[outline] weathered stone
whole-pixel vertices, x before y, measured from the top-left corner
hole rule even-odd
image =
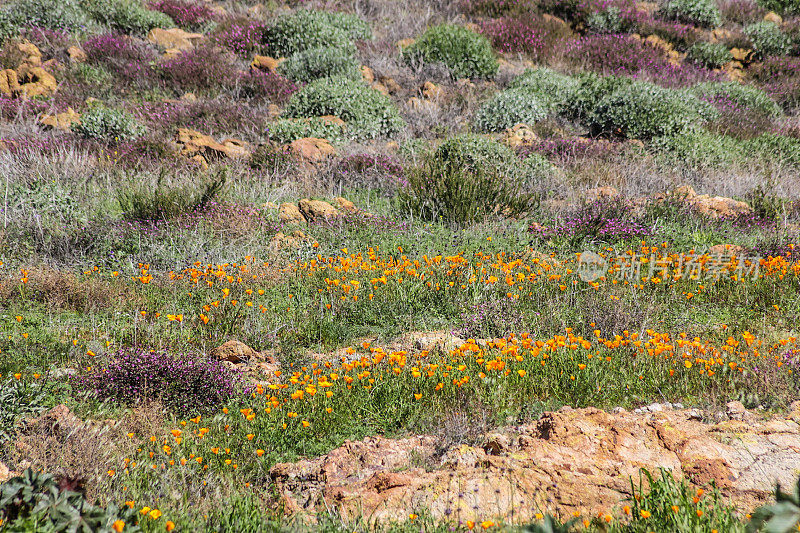
[[[421,94],[426,98],[430,100],[438,100],[444,96],[444,90],[439,86],[427,80],[423,85],[421,89]]]
[[[255,55],[255,56],[251,64],[252,67],[260,70],[267,70],[272,72],[276,72],[277,68],[282,61],[268,56]]]
[[[257,352],[242,342],[235,340],[230,340],[211,350],[210,355],[219,360],[237,364],[244,362],[257,355]]]
[[[310,137],[296,140],[287,145],[289,152],[293,154],[304,164],[313,166],[335,155],[336,151],[327,139],[323,139]]]
[[[154,28],[147,35],[148,40],[161,48],[169,50],[175,50],[181,52],[190,50],[207,39],[205,36],[199,33],[190,33],[178,28],[163,29],[161,28]]]
[[[87,55],[83,49],[77,46],[71,46],[67,49],[67,53],[71,63],[83,63],[88,59]]]
[[[500,140],[504,144],[505,144],[511,148],[517,148],[521,146],[531,145],[538,140],[538,136],[529,125],[521,123],[505,130]]]
[[[190,158],[200,154],[207,161],[225,158],[235,158],[248,156],[250,152],[250,148],[248,144],[243,141],[235,139],[227,139],[220,142],[215,141],[211,136],[186,128],[179,128],[176,137],[177,142],[182,146],[181,153]]]
[[[338,197],[334,199],[336,203],[341,210],[353,213],[358,211],[353,202],[350,201],[342,197]]]
[[[284,223],[295,224],[305,223],[306,219],[295,204],[286,202],[281,204],[279,208],[279,220]]]
[[[81,115],[74,111],[71,107],[65,112],[52,115],[43,115],[39,122],[43,125],[48,127],[65,131],[70,131],[73,124],[80,122]]]
[[[313,513],[334,507],[345,519],[366,514],[375,519],[407,520],[409,507],[425,508],[439,519],[457,513],[461,521],[495,519],[522,521],[533,519],[536,512],[566,515],[576,511],[588,516],[612,511],[612,507],[629,496],[630,478],[638,479],[640,467],[655,472],[660,466],[672,472],[675,477],[705,486],[713,481],[741,508],[749,511],[770,498],[775,482],[791,485],[800,466],[800,426],[793,422],[768,421],[736,422],[737,427],[711,426],[695,420],[690,411],[663,410],[659,412],[611,414],[592,408],[545,413],[536,423],[494,431],[486,436],[483,449],[460,445],[446,447],[436,466],[437,439],[423,436],[397,440],[374,437],[346,444],[319,458],[275,465],[269,472],[289,513]],[[421,463],[428,465],[426,470],[417,467]]]
[[[375,82],[375,78],[374,71],[369,67],[363,64],[360,68],[360,73],[361,71],[362,78],[367,84],[371,84]]]
[[[331,220],[339,217],[340,213],[337,209],[327,202],[319,200],[306,199],[301,199],[298,205],[300,211],[304,217],[308,222],[312,222],[320,220]]]
[[[763,20],[767,22],[771,22],[779,26],[783,24],[783,20],[782,17],[773,11],[771,11],[764,15]]]

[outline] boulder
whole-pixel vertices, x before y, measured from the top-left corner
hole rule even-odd
[[[375,82],[375,78],[374,71],[369,67],[363,64],[360,68],[360,73],[361,71],[362,78],[367,84],[371,84]]]
[[[708,253],[713,254],[719,254],[727,256],[731,256],[736,257],[744,255],[746,251],[745,248],[739,245],[724,244],[712,245],[708,250]]]
[[[68,57],[71,63],[81,63],[85,62],[88,58],[84,50],[77,46],[70,46],[67,50]]]
[[[397,41],[396,46],[401,49],[403,49],[407,48],[412,45],[416,42],[416,40],[412,38],[406,38]]]
[[[338,208],[342,210],[347,212],[354,213],[358,211],[358,210],[352,201],[350,201],[342,197],[338,197],[334,200],[338,206]]]
[[[277,59],[268,56],[256,55],[251,63],[251,67],[256,69],[263,70],[267,70],[272,72],[276,72],[277,68],[284,59],[285,58]]]
[[[163,49],[180,52],[190,50],[207,39],[205,36],[199,33],[190,33],[178,28],[163,29],[161,28],[154,28],[148,33],[147,38],[149,41]]]
[[[761,421],[755,414],[749,423],[725,421],[714,425],[698,421],[690,410],[659,408],[637,413],[620,410],[612,414],[595,408],[567,409],[545,413],[537,422],[495,430],[483,436],[483,448],[455,444],[428,435],[397,439],[374,437],[347,442],[325,455],[292,463],[277,463],[269,473],[288,513],[325,513],[333,507],[345,519],[366,515],[376,520],[408,520],[409,507],[424,508],[437,520],[457,515],[461,521],[499,520],[521,522],[534,520],[537,512],[566,516],[577,513],[589,516],[610,512],[630,496],[630,478],[637,480],[641,467],[655,473],[661,466],[671,472],[675,478],[699,487],[714,482],[744,513],[771,499],[776,481],[787,487],[796,482],[796,472],[800,467],[800,425],[785,417]]]
[[[15,476],[6,465],[2,462],[0,462],[0,484]]]
[[[767,22],[771,22],[779,26],[783,24],[783,20],[782,17],[773,11],[771,11],[764,15],[763,20]]]
[[[295,204],[286,202],[280,205],[278,215],[281,222],[292,224],[306,223],[306,219]]]
[[[50,115],[43,115],[39,122],[41,124],[50,128],[58,129],[64,131],[70,131],[73,124],[80,122],[81,115],[75,111],[70,107],[66,112]]]
[[[426,99],[433,100],[438,100],[444,96],[444,90],[439,86],[430,81],[426,81],[423,85],[421,89],[421,93]]]
[[[326,160],[336,154],[336,151],[327,139],[309,137],[295,140],[285,147],[292,154],[301,161],[301,163],[307,166],[313,166]]]
[[[177,142],[182,145],[181,154],[191,158],[200,155],[207,161],[216,160],[224,158],[235,158],[248,156],[250,152],[249,144],[243,141],[235,139],[227,139],[221,142],[215,141],[211,136],[186,128],[179,128],[176,137]]]
[[[323,220],[331,220],[339,217],[340,213],[337,209],[327,202],[319,200],[301,199],[298,206],[301,213],[308,222],[313,222]]]
[[[517,148],[521,146],[531,145],[539,139],[537,135],[529,125],[521,123],[505,130],[500,140],[504,144],[511,148]]]
[[[595,201],[601,199],[613,198],[619,196],[619,191],[615,187],[609,186],[604,186],[602,187],[598,187],[587,190],[585,194],[585,199],[590,202]]]
[[[211,350],[210,355],[215,358],[229,363],[238,364],[246,361],[258,355],[257,352],[242,342],[235,340],[230,340]]]

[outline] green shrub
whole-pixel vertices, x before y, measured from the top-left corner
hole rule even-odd
[[[789,165],[800,169],[800,139],[785,136],[772,133],[766,133],[752,139],[743,142],[745,153],[757,155],[766,160],[778,164]]]
[[[283,76],[296,82],[309,82],[319,78],[335,76],[356,80],[361,80],[360,64],[355,56],[355,48],[349,45],[348,47],[334,48],[326,47],[314,48],[295,53],[278,67],[278,72]]]
[[[121,33],[144,35],[152,29],[157,27],[164,28],[170,28],[175,26],[174,21],[168,16],[161,12],[147,9],[141,0],[82,0],[86,12],[96,21]]]
[[[391,99],[387,96],[367,86],[362,82],[339,77],[315,80],[291,96],[284,113],[287,118],[302,118],[332,115],[339,117],[347,123],[349,136],[358,139],[366,139],[389,136],[400,131],[405,125]]]
[[[463,27],[450,24],[443,24],[430,28],[412,45],[403,50],[403,58],[409,65],[441,63],[446,66],[454,78],[492,78],[498,72],[499,64],[491,45],[485,37]]]
[[[541,157],[536,157],[520,160],[511,149],[492,140],[478,135],[462,135],[447,140],[431,153],[426,155],[422,164],[409,173],[408,184],[400,193],[400,201],[412,214],[426,220],[444,220],[452,223],[465,224],[481,220],[491,215],[513,216],[526,212],[534,206],[539,198],[534,191],[543,179],[554,171],[554,167]]]
[[[113,532],[112,525],[120,519],[124,522],[124,531],[134,533],[142,531],[138,526],[138,511],[126,506],[119,507],[112,503],[105,508],[89,503],[82,493],[60,489],[53,476],[29,468],[20,475],[12,478],[0,485],[0,519],[4,530],[19,532],[45,532],[80,531]]]
[[[78,0],[17,0],[3,6],[7,27],[18,28],[23,25],[34,26],[56,30],[72,30],[88,26],[91,22]]]
[[[672,20],[676,20],[705,27],[717,27],[721,25],[722,21],[721,14],[714,0],[669,0],[659,11],[659,15],[664,18]]]
[[[541,67],[534,69],[529,69],[512,81],[509,87],[523,89],[534,94],[551,110],[557,112],[561,110],[566,102],[579,85],[579,81],[574,77],[559,73],[547,67]]]
[[[311,49],[327,47],[334,48],[343,48],[350,44],[350,36],[347,30],[333,25],[329,16],[323,12],[307,10],[300,10],[293,13],[279,17],[274,24],[264,31],[264,41],[268,51],[273,57],[290,56],[296,53]]]
[[[712,100],[720,97],[734,102],[744,108],[762,113],[771,116],[778,116],[782,115],[782,110],[778,104],[766,93],[757,87],[736,82],[705,82],[692,87],[690,91],[700,98]]]
[[[610,76],[604,77],[587,71],[575,77],[576,85],[566,98],[564,105],[564,111],[569,117],[586,122],[591,122],[592,114],[602,99],[618,90],[628,87],[633,83],[632,79],[626,77]]]
[[[662,161],[672,166],[683,166],[694,169],[703,168],[725,168],[741,160],[743,154],[741,143],[732,137],[716,134],[703,130],[698,130],[677,134],[653,138],[648,147],[653,154]]]
[[[372,38],[372,32],[368,23],[356,15],[342,12],[312,11],[311,13],[323,19],[329,24],[345,32],[351,40],[367,40]]]
[[[782,32],[778,25],[769,21],[762,21],[749,25],[743,29],[745,34],[751,40],[754,51],[761,58],[769,56],[785,55],[792,49],[792,42],[790,37]]]
[[[269,124],[266,132],[270,140],[281,143],[288,143],[298,139],[309,137],[322,138],[326,139],[333,144],[337,144],[343,141],[345,128],[341,125],[329,120],[318,117],[313,117],[305,119],[281,119]]]
[[[800,15],[800,0],[758,0],[758,4],[762,6],[765,9],[776,12],[783,15]]]
[[[145,128],[135,120],[131,114],[125,111],[98,105],[92,107],[81,115],[81,121],[72,125],[72,131],[85,137],[108,142],[116,142],[135,139],[142,136],[145,132]]]
[[[698,99],[687,91],[670,90],[645,82],[635,82],[627,87],[618,90],[602,99],[595,110],[591,114],[591,125],[593,132],[639,139],[648,139],[653,137],[680,133],[717,116],[716,110],[709,104]]]
[[[713,43],[702,41],[691,46],[686,53],[689,60],[709,68],[714,69],[720,68],[732,59],[727,46],[722,43]]]
[[[482,105],[475,116],[475,124],[478,129],[485,132],[497,132],[521,123],[532,124],[543,119],[547,116],[547,107],[540,97],[522,88],[515,88],[500,92],[496,94]]]
[[[615,34],[626,33],[630,28],[630,23],[622,17],[620,7],[612,6],[604,10],[595,11],[589,14],[586,19],[586,27],[593,33],[604,33]]]

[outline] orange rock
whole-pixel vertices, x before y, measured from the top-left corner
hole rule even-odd
[[[288,145],[289,151],[297,157],[302,163],[307,164],[314,165],[323,161],[335,155],[336,151],[330,143],[326,139],[314,138],[310,137],[295,140]]]
[[[71,107],[65,112],[53,115],[43,115],[39,122],[43,125],[46,126],[64,131],[70,131],[73,124],[80,122],[81,115],[74,111]]]
[[[154,28],[148,33],[147,38],[149,41],[164,49],[180,52],[192,49],[197,45],[206,40],[205,35],[198,33],[190,33],[178,28],[163,29],[161,28]]]
[[[286,202],[281,204],[279,207],[279,211],[278,215],[281,222],[288,223],[305,223],[306,219],[295,204]]]
[[[207,160],[214,160],[227,157],[232,158],[243,157],[250,154],[249,145],[243,141],[232,139],[228,139],[220,143],[214,140],[211,136],[186,128],[179,128],[176,137],[177,142],[182,145],[181,153],[186,156],[191,157],[200,155]]]
[[[210,355],[219,360],[237,364],[244,362],[257,355],[257,352],[242,342],[235,340],[230,340],[211,350]]]
[[[88,59],[86,53],[80,47],[76,46],[71,46],[67,49],[67,53],[72,63],[83,63]]]

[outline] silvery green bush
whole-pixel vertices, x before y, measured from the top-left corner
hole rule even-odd
[[[361,79],[360,65],[355,56],[355,49],[352,45],[338,48],[325,47],[313,48],[295,53],[278,66],[279,74],[296,82],[309,82],[319,78],[335,76],[357,80]]]
[[[448,68],[453,78],[493,78],[498,71],[499,63],[490,43],[485,37],[461,26],[446,23],[430,28],[424,32],[416,42],[403,50],[403,58],[409,65],[442,64]]]
[[[313,81],[292,95],[284,112],[286,118],[302,118],[332,115],[339,117],[346,122],[349,136],[356,139],[369,139],[388,136],[399,132],[405,125],[394,104],[389,97],[367,86],[363,82],[341,77],[330,77]]]
[[[762,113],[771,116],[778,116],[782,115],[782,110],[778,104],[766,93],[762,90],[752,85],[746,85],[736,82],[706,82],[695,85],[691,88],[691,92],[700,98],[712,101],[717,98],[722,98],[735,103],[744,108]]]
[[[546,105],[539,96],[522,88],[514,88],[497,93],[480,107],[475,118],[475,126],[480,130],[486,132],[497,132],[521,123],[532,124],[545,118],[548,114]]]
[[[646,82],[635,82],[627,87],[619,89],[603,98],[591,115],[591,126],[594,133],[640,139],[649,139],[657,136],[677,134],[688,130],[718,116],[718,112],[708,103],[700,100],[689,92],[668,89]]]
[[[131,114],[125,111],[99,105],[92,107],[81,115],[80,122],[73,124],[72,131],[87,138],[109,142],[116,142],[134,139],[142,136],[145,132],[145,128],[135,120]]]
[[[659,9],[658,14],[664,18],[711,28],[720,26],[722,22],[721,14],[714,0],[669,0]]]
[[[755,52],[759,57],[763,58],[769,56],[787,55],[792,47],[792,41],[790,37],[781,31],[778,25],[769,21],[762,21],[746,26],[744,32],[751,41]]]

